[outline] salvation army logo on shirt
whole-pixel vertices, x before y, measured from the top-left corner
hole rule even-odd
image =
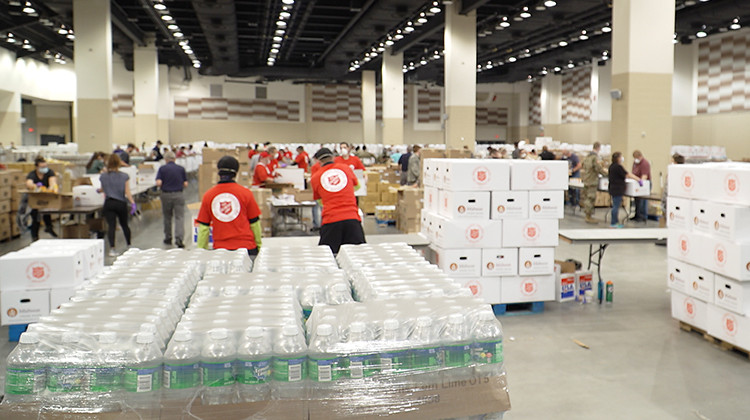
[[[688,317],[693,318],[695,317],[695,304],[693,299],[688,297],[684,300],[685,311],[688,316]]]
[[[34,283],[41,283],[45,281],[49,278],[49,267],[45,262],[35,261],[27,266],[26,273],[27,279]]]
[[[534,174],[533,179],[535,183],[540,185],[545,184],[549,181],[550,177],[549,170],[545,167],[536,167],[538,168],[534,169]]]
[[[483,185],[487,183],[490,179],[489,169],[483,166],[480,166],[475,169],[473,173],[473,179],[476,184]]]
[[[732,196],[736,195],[739,190],[740,185],[739,180],[735,174],[730,174],[726,176],[724,186],[725,190],[728,195]]]
[[[333,168],[335,169],[326,170],[322,175],[320,179],[321,181],[321,185],[326,191],[335,193],[341,191],[347,186],[348,182],[348,178],[343,170]]]
[[[214,197],[211,204],[211,210],[215,218],[222,222],[226,223],[231,222],[237,218],[240,212],[240,204],[237,198],[232,193],[221,193]]]

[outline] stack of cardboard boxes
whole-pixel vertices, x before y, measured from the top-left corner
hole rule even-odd
[[[424,209],[422,213],[422,232],[430,238],[436,264],[446,272],[459,279],[477,295],[490,304],[548,301],[555,298],[554,249],[558,243],[558,220],[563,217],[564,193],[568,182],[567,163],[559,161],[530,161],[447,159],[426,159],[423,166],[424,192]]]
[[[405,233],[415,233],[421,231],[421,213],[424,206],[423,202],[424,188],[406,187],[400,187],[397,192],[398,199],[397,208],[397,214],[396,225],[398,230]]]
[[[260,217],[262,232],[262,237],[272,237],[272,214],[268,202],[273,195],[272,190],[265,188],[254,188],[256,187],[250,189],[261,211],[261,217]]]
[[[668,175],[667,223],[669,228],[668,247],[668,284],[672,291],[672,317],[734,346],[750,352],[750,164],[712,163],[699,165],[670,165]]]
[[[0,278],[0,324],[5,325],[24,324],[37,321],[40,317],[48,314],[50,310],[69,300],[84,281],[92,278],[101,272],[104,266],[104,240],[37,240],[28,247],[16,252],[7,253],[0,258],[0,270],[3,274]]]
[[[20,191],[25,189],[25,175],[19,170],[8,170],[4,171],[0,171],[0,241],[8,239],[19,235],[20,233],[16,219],[17,211],[19,207],[21,196]]]
[[[359,206],[363,213],[368,214],[374,214],[377,206],[396,206],[398,201],[397,188],[399,187],[398,180],[391,182],[391,171],[385,170],[369,170],[364,172],[367,180],[366,187],[366,195],[359,196]]]
[[[232,156],[236,158],[240,165],[240,169],[235,180],[238,184],[249,186],[252,181],[252,173],[250,173],[249,164],[247,157],[247,153],[241,154],[246,149],[218,149],[204,148],[202,151],[202,163],[198,169],[199,187],[199,196],[202,197],[204,193],[219,181],[217,166],[218,161],[224,156]]]

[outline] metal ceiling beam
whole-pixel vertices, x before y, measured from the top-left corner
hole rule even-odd
[[[163,24],[161,19],[152,6],[147,0],[138,0],[141,6],[152,21],[166,39],[172,43],[172,48],[178,52],[182,57],[185,80],[191,80],[192,78],[191,68],[192,66],[188,60],[188,57],[183,54],[177,46],[175,39],[167,28]]]
[[[347,25],[316,60],[313,66],[316,66],[323,62],[332,51],[338,46],[341,41],[351,30],[364,16],[370,9],[377,0],[368,0],[367,2],[357,14],[351,19]]]
[[[111,0],[111,18],[112,24],[116,27],[125,35],[135,43],[140,46],[146,46],[145,37],[145,33],[136,25],[129,21],[128,16],[115,0]]]
[[[396,48],[394,48],[392,54],[397,54],[414,46],[426,39],[432,36],[441,30],[444,30],[445,24],[445,15],[444,13],[430,20],[427,24],[422,26],[423,29],[417,37],[410,38],[409,42],[396,44]]]
[[[284,59],[288,60],[298,41],[301,37],[299,36],[303,31],[312,13],[312,11],[316,4],[317,0],[310,0],[306,7],[307,7],[297,25],[296,26],[297,30],[295,36],[291,40],[288,46],[285,46],[285,50]]]
[[[464,0],[462,3],[462,8],[460,14],[464,15],[469,13],[488,3],[491,0]]]

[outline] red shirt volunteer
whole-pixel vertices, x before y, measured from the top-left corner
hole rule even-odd
[[[348,166],[353,170],[361,169],[359,170],[365,170],[365,167],[361,161],[357,156],[350,155],[346,160],[343,156],[338,156],[334,158],[334,163],[340,164],[344,164]]]
[[[322,224],[327,224],[345,220],[354,220],[361,221],[355,196],[354,195],[354,188],[358,183],[357,179],[350,167],[343,164],[334,163],[324,164],[311,178],[312,187],[315,200],[321,199],[323,203]]]
[[[316,161],[312,166],[310,169],[310,173],[313,174],[320,170],[321,166],[319,161]]]
[[[300,169],[302,169],[306,172],[308,171],[309,165],[308,163],[309,157],[307,153],[303,151],[302,151],[300,152],[299,152],[295,159],[295,161]]]
[[[270,166],[269,161],[271,156],[266,152],[261,152],[259,160],[254,170],[252,184],[254,186],[261,186],[269,180],[273,181],[273,170]]]
[[[261,214],[260,210],[250,190],[233,182],[221,182],[207,191],[203,196],[200,210],[196,222],[206,225],[211,225],[213,229],[214,248],[221,248],[231,250],[245,248],[251,250],[257,248],[256,238],[251,228],[251,224],[257,222]]]

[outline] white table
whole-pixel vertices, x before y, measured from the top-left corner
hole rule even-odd
[[[395,243],[404,242],[413,247],[428,246],[430,242],[425,236],[420,233],[411,233],[409,234],[383,234],[367,235],[366,238],[367,243],[372,244]],[[317,246],[319,241],[319,236],[296,236],[294,237],[271,237],[262,239],[262,247],[287,246]]]
[[[602,299],[603,281],[601,275],[601,265],[604,253],[609,245],[615,243],[653,243],[667,238],[668,228],[640,228],[624,229],[601,228],[597,229],[563,229],[559,230],[559,238],[563,241],[572,244],[589,244],[589,251],[588,270],[594,264],[597,268],[599,295],[598,297],[601,304]],[[597,248],[593,249],[596,244]]]

